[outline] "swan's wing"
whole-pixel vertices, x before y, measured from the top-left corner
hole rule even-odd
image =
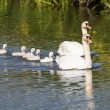
[[[76,42],[64,41],[64,42],[60,44],[58,51],[59,55],[67,55],[69,53],[74,54],[72,55],[83,56],[84,55],[83,48],[83,47],[80,43]]]

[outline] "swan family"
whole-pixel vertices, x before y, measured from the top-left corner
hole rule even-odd
[[[90,44],[92,43],[92,39],[90,38],[92,38],[90,34],[88,34],[88,30],[91,30],[91,26],[90,26],[88,21],[84,21],[81,25],[82,35],[82,44],[78,42],[74,41],[65,41],[60,44],[57,52],[58,54],[54,59],[54,54],[53,52],[49,52],[49,53],[48,57],[42,58],[41,59],[40,49],[31,48],[31,51],[29,52],[27,52],[27,50],[26,46],[22,46],[20,51],[18,52],[13,52],[11,55],[15,57],[21,57],[27,60],[32,61],[38,61],[42,63],[43,62],[48,63],[46,62],[51,62],[56,61],[57,64],[59,68],[63,70],[74,69],[90,69],[92,68],[92,64],[90,48]],[[0,50],[0,55],[8,54],[7,53],[7,44],[3,44],[3,48],[1,49]]]

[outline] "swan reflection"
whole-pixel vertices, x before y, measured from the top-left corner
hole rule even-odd
[[[68,71],[57,71],[57,73],[59,76],[61,81],[66,82],[69,84],[74,83],[78,82],[77,83],[84,81],[83,82],[85,83],[80,85],[81,87],[82,85],[84,89],[85,87],[85,94],[87,102],[87,106],[88,110],[90,110],[94,109],[95,105],[94,101],[94,97],[93,92],[94,94],[93,90],[92,77],[92,71],[90,70],[72,70]]]
[[[91,70],[87,70],[85,73],[85,90],[88,101],[88,110],[91,110],[95,108],[94,96],[93,93],[94,93],[93,89],[92,76],[92,71]]]

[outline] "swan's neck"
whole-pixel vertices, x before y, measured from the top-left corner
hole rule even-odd
[[[86,42],[82,37],[82,41],[84,50],[85,60],[86,64],[86,68],[92,68],[92,62],[90,52],[90,47],[88,42],[87,44],[87,40]]]
[[[88,33],[86,28],[82,28],[82,35],[83,35]]]

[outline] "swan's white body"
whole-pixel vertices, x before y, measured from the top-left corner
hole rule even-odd
[[[16,56],[21,57],[25,54],[26,54],[26,46],[22,46],[21,48],[21,52],[14,52],[13,51],[12,56]]]
[[[88,41],[87,43],[87,38],[86,37],[91,35],[87,34],[85,35],[83,35],[82,40],[84,55],[85,57],[84,58],[76,55],[72,53],[71,52],[66,54],[66,55],[61,56],[57,56],[56,61],[59,67],[59,68],[64,70],[67,69],[83,69],[92,68],[92,63],[90,53],[90,49]]]
[[[65,41],[61,43],[58,50],[58,53],[60,56],[65,55],[67,55],[65,54],[72,52],[70,53],[78,56],[84,56],[84,53],[82,44],[78,43],[79,42],[69,41]],[[82,31],[82,35],[83,35],[87,34],[87,29],[91,29],[91,27],[89,25],[88,21],[84,21],[81,26]]]
[[[50,52],[49,55],[49,57],[45,57],[45,58],[40,60],[40,62],[53,62],[53,52]]]
[[[0,55],[6,54],[7,52],[7,44],[3,44],[3,49],[0,49]]]

